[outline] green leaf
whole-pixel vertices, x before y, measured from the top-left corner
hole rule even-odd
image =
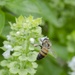
[[[51,60],[54,59],[48,56],[43,59],[39,61],[38,62],[39,65],[37,71],[35,75],[67,75],[63,69],[64,68],[59,67],[54,61]],[[44,72],[44,70],[45,70],[45,71]],[[65,74],[62,74],[63,73]]]
[[[1,37],[2,36],[3,38],[7,38],[6,37],[10,30],[10,26],[4,26],[2,33]]]
[[[18,73],[19,71],[19,65],[17,61],[13,61],[15,62],[11,62],[8,66],[10,68],[10,72],[14,74]]]
[[[4,12],[0,10],[0,35],[4,27],[5,23],[5,17]]]
[[[18,51],[22,49],[22,46],[16,46],[12,49],[14,49],[14,51]]]
[[[38,67],[37,63],[33,62],[32,64],[33,68],[37,68]]]
[[[5,38],[6,38],[6,37],[9,33],[11,29],[10,28],[9,22],[12,21],[10,22],[14,22],[15,21],[15,17],[10,14],[6,13],[5,14],[6,20],[5,18],[6,22],[5,20],[5,25],[2,32],[1,36]]]
[[[16,56],[20,56],[22,54],[19,52],[15,52],[11,55]]]
[[[75,51],[75,29],[74,32],[73,30],[71,34],[67,36],[68,41],[67,44],[67,48],[69,52],[74,53]]]
[[[59,45],[58,43],[52,42],[53,46],[52,44],[52,50],[54,50],[58,57],[61,57],[63,59],[68,60],[68,52],[66,48],[66,46]]]
[[[25,55],[21,55],[21,57],[20,55],[18,59],[21,61],[26,61],[28,59]]]
[[[6,66],[10,63],[6,60],[2,60],[4,61],[1,61],[0,65],[2,66]]]
[[[3,68],[1,71],[0,69],[0,75],[4,75],[5,71]]]
[[[65,3],[68,4],[75,6],[75,0],[65,0]]]
[[[12,68],[17,66],[18,65],[17,61],[12,61],[14,62],[9,63],[8,67]]]
[[[27,69],[22,69],[19,71],[19,75],[27,75],[28,72]]]
[[[36,1],[34,0],[34,2],[37,6],[40,11],[41,16],[42,15],[44,19],[49,21],[49,23],[51,23],[55,25],[55,26],[59,26],[56,16],[54,15],[52,11],[44,1],[38,0]],[[40,5],[40,3],[41,3],[41,4]]]
[[[48,20],[48,22],[53,24],[54,25],[58,27],[60,27],[60,24],[58,22],[56,17],[53,12],[44,1],[38,0],[21,0],[23,1],[20,0],[16,1],[18,0],[14,1],[11,1],[7,3],[5,7],[11,11],[12,12],[18,15],[22,14],[23,15],[35,15],[35,13],[37,17],[38,15],[43,17],[44,20]],[[40,5],[40,3],[41,3],[41,4]]]
[[[28,68],[27,71],[32,75],[34,75],[36,72],[36,70],[32,68]]]
[[[15,66],[14,68],[10,68],[10,70],[9,71],[13,74],[17,74],[19,72],[19,68],[18,70]]]
[[[28,55],[28,61],[36,61],[36,58],[38,54],[37,52],[29,52]]]
[[[39,13],[39,11],[37,7],[34,3],[33,1],[27,0],[16,0],[14,1],[15,0],[7,2],[6,6],[5,7],[14,13],[18,15],[23,14],[24,15],[28,15],[30,12],[30,14],[34,14],[37,13],[35,14]],[[33,11],[32,12],[32,10],[33,10]]]
[[[6,4],[6,0],[0,0],[0,6],[4,6]]]

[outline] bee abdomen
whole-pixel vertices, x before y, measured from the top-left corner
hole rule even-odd
[[[39,60],[45,57],[44,55],[43,57],[43,55],[39,53],[37,57],[37,60]]]
[[[42,50],[40,50],[42,51],[38,54],[37,59],[38,60],[42,59],[43,58],[48,54],[46,53]]]

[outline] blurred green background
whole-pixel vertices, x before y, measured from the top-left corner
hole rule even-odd
[[[43,22],[41,26],[42,27],[42,31],[43,35],[48,36],[50,39],[52,43],[52,48],[55,52],[59,58],[60,59],[55,59],[55,58],[49,55],[47,55],[47,57],[39,61],[36,62],[39,64],[39,65],[37,69],[37,73],[34,75],[68,75],[69,69],[67,65],[68,60],[70,60],[75,54],[75,0],[0,0],[0,48],[3,45],[3,41],[6,40],[6,35],[8,35],[10,31],[10,26],[8,22],[10,22],[14,23],[15,21],[15,17],[17,17],[21,15],[26,16],[27,16],[31,15],[35,17],[33,18],[42,17]],[[3,60],[2,53],[4,52],[0,49],[0,61]]]

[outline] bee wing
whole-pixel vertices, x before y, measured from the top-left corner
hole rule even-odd
[[[57,58],[57,55],[54,50],[50,49],[49,50],[49,54],[53,56],[55,58]]]

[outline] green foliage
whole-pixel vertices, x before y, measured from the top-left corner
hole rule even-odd
[[[75,31],[72,31],[74,32],[70,32],[72,33],[67,36],[68,42],[67,43],[67,47],[69,54],[70,58],[72,58],[75,54]]]
[[[5,23],[5,17],[4,13],[0,10],[0,35],[4,27]]]
[[[0,34],[1,32],[0,37],[0,39],[3,39],[1,40],[0,41],[0,46],[2,46],[2,41],[3,40],[5,40],[7,35],[10,31],[10,27],[8,23],[9,21],[14,22],[15,22],[15,16],[18,17],[20,15],[27,16],[31,15],[35,17],[35,18],[38,17],[42,17],[43,21],[42,27],[43,31],[42,31],[44,35],[49,37],[50,38],[53,45],[52,44],[52,49],[55,50],[55,51],[58,56],[59,57],[66,63],[67,63],[67,60],[71,59],[75,54],[75,46],[74,48],[75,42],[75,0],[0,0]],[[45,59],[38,62],[39,65],[38,70],[36,74],[37,75],[50,75],[48,74],[55,75],[67,75],[67,70],[68,70],[67,66],[65,71],[64,65],[66,64],[62,64],[63,65],[60,70],[60,64],[58,64],[56,67],[56,61],[53,61],[49,59],[58,60],[56,59],[55,59],[48,55],[49,57],[50,58],[46,57]],[[19,55],[19,53],[15,53],[14,55]],[[56,71],[55,73],[57,74],[54,74],[54,69]],[[2,53],[2,49],[0,53],[0,54]],[[18,47],[15,48],[18,50]],[[1,55],[0,57],[1,58],[3,59]],[[49,62],[49,64],[46,63]],[[50,63],[51,61],[52,63],[52,64]],[[1,71],[4,72],[4,70]],[[36,29],[35,32],[37,31]],[[34,36],[36,36],[35,34]],[[59,61],[57,62],[59,63]],[[39,31],[38,32],[39,34]]]

